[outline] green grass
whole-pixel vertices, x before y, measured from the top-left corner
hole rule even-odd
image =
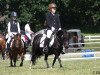
[[[96,34],[96,36],[100,35],[100,33],[82,33],[82,35],[87,36],[92,35],[90,36],[95,36]]]
[[[63,67],[64,68],[60,68],[59,65],[59,64],[57,61],[54,68],[49,68],[47,69],[43,59],[43,56],[42,58],[38,59],[37,64],[35,66],[33,65],[31,70],[29,67],[30,62],[28,61],[24,61],[24,65],[23,67],[19,67],[19,61],[17,61],[17,67],[9,67],[9,60],[5,60],[0,62],[0,75],[93,75],[93,72],[100,71],[100,60],[95,60],[97,61],[95,65],[95,61],[93,60],[74,61],[62,61]],[[51,59],[49,59],[49,64],[51,64]]]
[[[47,70],[45,63],[43,59],[43,57],[37,60],[37,64],[34,66],[33,64],[32,69],[29,68],[30,62],[31,61],[24,61],[24,65],[23,67],[19,67],[20,61],[17,61],[17,67],[9,67],[10,63],[9,65],[9,61],[8,59],[6,60],[1,61],[0,59],[0,75],[100,75],[100,62],[99,58],[98,60],[85,60],[69,61],[62,61],[63,67],[64,68],[60,68],[59,65],[59,64],[57,61],[54,68],[48,68]],[[85,47],[99,47],[100,45],[100,44],[96,44],[92,45],[85,45]],[[51,66],[52,62],[53,59],[49,59],[49,63]],[[100,49],[95,49],[95,51],[100,51]],[[31,50],[31,46],[29,49]],[[98,74],[93,74],[96,73]],[[87,35],[86,33],[85,35]]]

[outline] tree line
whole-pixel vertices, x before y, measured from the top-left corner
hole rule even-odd
[[[4,20],[4,22],[0,22],[0,30],[4,30],[7,26],[6,24],[10,17],[10,14],[12,11],[16,11],[18,14],[18,19],[20,22],[21,28],[24,29],[25,23],[26,25],[27,21],[30,21],[31,23],[31,27],[33,31],[37,31],[44,28],[45,14],[46,13],[48,12],[48,6],[50,2],[55,2],[57,5],[57,12],[60,16],[61,21],[62,29],[67,29],[65,30],[71,29],[78,28],[76,29],[81,29],[83,33],[84,32],[96,33],[98,32],[99,34],[100,30],[100,4],[100,0],[0,0],[0,15],[3,16],[8,15]]]

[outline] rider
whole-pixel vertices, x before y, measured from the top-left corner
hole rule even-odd
[[[28,20],[27,23],[25,26],[25,33],[28,38],[28,45],[31,41],[31,34],[33,34],[33,32],[30,27],[30,22]]]
[[[10,47],[10,42],[12,38],[14,35],[13,34],[17,35],[15,34],[20,33],[20,26],[18,21],[17,20],[17,13],[13,11],[11,14],[11,21],[8,22],[7,27],[8,25],[7,31],[8,33],[6,38],[7,40],[7,44],[6,42],[7,46],[7,51],[9,51]]]
[[[59,16],[60,15],[56,14],[56,7],[57,7],[55,3],[50,3],[49,6],[49,11],[46,15],[46,21],[45,19],[47,32],[46,37],[47,37],[44,44],[45,47],[43,48],[47,47],[48,50],[50,39],[50,38],[53,32],[61,30],[61,25],[60,21]],[[64,54],[63,50],[62,53],[63,54]]]

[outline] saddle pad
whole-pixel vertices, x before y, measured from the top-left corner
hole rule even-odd
[[[40,41],[40,47],[44,47],[44,42],[46,38],[46,35],[44,33]],[[54,41],[54,35],[52,35],[52,37],[50,39],[49,47],[51,47],[53,45]]]

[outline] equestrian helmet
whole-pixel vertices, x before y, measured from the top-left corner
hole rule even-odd
[[[17,17],[17,13],[13,11],[11,14],[11,17]]]

